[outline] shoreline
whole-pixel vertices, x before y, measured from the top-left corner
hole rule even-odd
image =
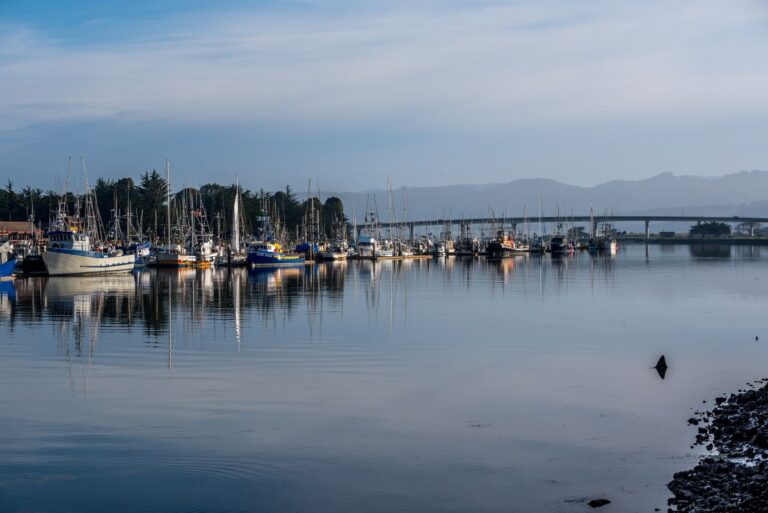
[[[768,238],[704,238],[697,238],[677,237],[671,238],[651,237],[646,239],[644,236],[619,236],[615,238],[621,243],[643,244],[666,245],[707,245],[726,246],[730,245],[753,246],[768,246]]]
[[[724,512],[756,513],[768,511],[768,378],[747,384],[747,388],[729,396],[716,398],[714,408],[708,411],[697,411],[696,416],[688,420],[688,424],[699,427],[694,445],[705,446],[710,454],[703,457],[693,469],[675,473],[672,481],[666,486],[675,496],[668,501],[668,512],[697,513]]]

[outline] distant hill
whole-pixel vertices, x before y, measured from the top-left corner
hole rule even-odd
[[[430,219],[445,216],[454,218],[487,216],[492,209],[496,216],[521,216],[525,204],[529,217],[538,216],[540,197],[545,215],[555,215],[558,205],[562,214],[587,214],[591,207],[596,213],[635,214],[655,213],[662,214],[721,215],[753,215],[768,216],[768,171],[745,171],[720,177],[677,176],[667,173],[636,181],[616,180],[592,187],[574,186],[547,179],[521,179],[505,183],[481,185],[461,185],[407,188],[408,220]],[[354,212],[361,222],[367,201],[372,205],[375,200],[381,220],[389,220],[387,190],[381,189],[354,193],[346,192],[327,193],[322,196],[334,195],[342,199],[347,216],[351,219]],[[403,188],[393,190],[396,217],[399,221],[403,216]]]

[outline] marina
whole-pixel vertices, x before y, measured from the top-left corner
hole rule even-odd
[[[539,2],[535,1],[239,2],[75,1],[41,3],[1,2],[0,189],[0,513],[768,513],[768,153],[765,148],[768,10],[763,2]]]

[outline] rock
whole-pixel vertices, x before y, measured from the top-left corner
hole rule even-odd
[[[755,446],[761,449],[764,449],[768,448],[768,436],[764,430],[763,432],[759,432],[752,437],[751,442]]]
[[[593,508],[597,508],[610,504],[611,501],[606,499],[594,499],[590,501],[586,504]]]
[[[768,512],[768,462],[763,458],[768,457],[768,384],[759,389],[753,390],[742,389],[738,394],[718,397],[715,401],[716,405],[712,411],[701,414],[702,419],[689,419],[689,425],[696,425],[706,418],[709,427],[699,427],[695,436],[697,445],[705,445],[708,451],[717,451],[714,455],[705,456],[693,469],[675,473],[672,480],[667,486],[674,495],[668,502],[669,510],[678,513],[763,513]]]

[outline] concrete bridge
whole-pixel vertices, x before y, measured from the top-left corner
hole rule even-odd
[[[749,224],[751,233],[761,224],[768,224],[768,218],[764,217],[718,216],[691,216],[679,215],[659,216],[615,215],[591,216],[587,215],[562,217],[548,216],[541,218],[541,222],[551,224],[560,222],[564,224],[579,223],[592,223],[591,230],[593,236],[596,232],[598,225],[602,223],[632,222],[643,223],[646,238],[650,238],[650,227],[652,222],[679,222],[692,224],[708,222],[718,222],[734,224]],[[485,217],[483,218],[449,219],[439,219],[402,222],[387,222],[379,223],[382,228],[391,228],[405,225],[409,229],[411,238],[415,227],[441,226],[447,223],[458,226],[463,225],[495,224],[515,227],[526,222],[526,218],[522,217]],[[527,218],[527,221],[531,227],[537,227],[540,218]]]

